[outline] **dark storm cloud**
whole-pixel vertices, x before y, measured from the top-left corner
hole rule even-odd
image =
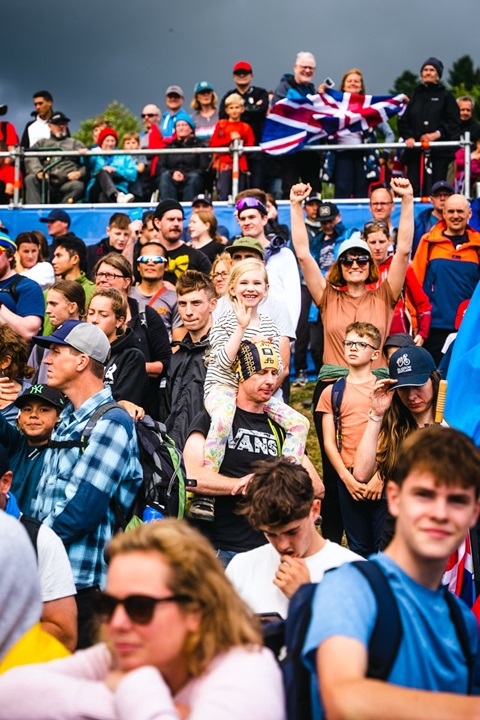
[[[468,52],[479,65],[477,22],[471,22],[478,14],[478,0],[459,0],[455,5],[445,0],[409,0],[394,3],[390,0],[339,0],[335,3],[318,0],[285,3],[277,0],[178,0],[173,3],[157,0],[29,0],[2,9],[2,37],[3,73],[0,82],[0,102],[8,102],[10,109],[8,116],[21,132],[30,112],[32,91],[49,88],[55,98],[55,106],[72,117],[74,128],[84,118],[96,115],[115,98],[138,114],[146,101],[164,106],[164,90],[170,84],[181,84],[189,103],[195,82],[209,79],[220,96],[231,86],[231,69],[236,60],[245,59],[253,64],[256,84],[273,89],[283,72],[290,71],[298,50],[311,50],[317,57],[317,83],[329,74],[339,85],[343,73],[351,67],[360,67],[364,73],[368,91],[379,94],[389,91],[395,77],[408,68],[416,72],[426,57],[434,55],[442,59],[447,69],[455,59]]]

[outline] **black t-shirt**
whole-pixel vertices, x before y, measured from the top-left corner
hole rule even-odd
[[[250,413],[237,407],[231,432],[228,439],[223,463],[220,468],[220,473],[228,477],[240,478],[253,471],[251,465],[254,461],[277,457],[280,453],[272,427],[274,427],[282,443],[285,433],[275,422],[269,421],[266,414]],[[215,496],[215,519],[213,523],[199,523],[198,527],[209,539],[215,548],[237,552],[247,551],[266,543],[264,535],[254,530],[245,518],[234,512],[242,496]],[[210,415],[205,411],[196,416],[188,433],[198,432],[206,437],[210,427]]]
[[[176,249],[167,251],[167,259],[177,260],[177,269],[182,273],[189,269],[193,269],[209,275],[211,268],[211,263],[208,257],[201,251],[191,247],[186,244],[182,244]],[[167,270],[164,276],[164,280],[176,284],[179,275],[173,271]]]

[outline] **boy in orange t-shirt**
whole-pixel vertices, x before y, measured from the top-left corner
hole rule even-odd
[[[242,140],[244,146],[255,146],[255,140],[252,127],[239,119],[244,111],[244,101],[240,94],[233,93],[225,99],[225,109],[228,119],[219,120],[216,125],[210,141],[210,147],[224,147],[231,144],[236,139]],[[217,186],[219,200],[227,200],[232,190],[232,180],[233,158],[232,154],[215,154],[213,158],[212,167],[218,171]],[[239,159],[239,192],[246,188],[248,167],[246,156],[242,154]]]
[[[335,409],[331,399],[337,389],[333,383],[322,391],[317,407],[317,411],[323,413],[322,422],[325,450],[330,461],[338,475],[338,486],[340,506],[345,530],[350,549],[365,557],[378,551],[387,510],[382,483],[377,474],[367,483],[360,483],[353,476],[354,456],[367,424],[371,403],[371,395],[377,378],[371,371],[372,363],[378,358],[381,348],[381,333],[375,326],[366,322],[355,322],[348,325],[345,332],[344,349],[345,360],[349,370],[345,380],[343,395],[337,405],[341,426],[340,438],[335,422]]]

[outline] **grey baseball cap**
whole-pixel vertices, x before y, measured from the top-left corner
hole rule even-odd
[[[106,335],[98,326],[77,320],[67,320],[63,324],[56,328],[52,334],[48,336],[35,336],[33,339],[35,343],[43,347],[49,348],[52,343],[71,347],[93,359],[105,365],[110,353],[110,343]]]

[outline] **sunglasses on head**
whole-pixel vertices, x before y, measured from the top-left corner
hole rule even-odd
[[[383,220],[370,221],[364,224],[363,233],[368,232],[372,230],[381,229],[385,230],[389,233],[389,226],[387,222]]]
[[[353,257],[349,256],[341,257],[340,260],[340,264],[347,267],[352,267],[354,262],[360,267],[363,267],[369,264],[370,260],[370,256],[366,255],[361,255]]]
[[[132,622],[142,625],[149,624],[153,617],[156,605],[169,602],[180,603],[190,602],[192,598],[186,595],[173,595],[162,598],[158,598],[142,595],[132,595],[122,599],[115,597],[104,592],[99,592],[94,599],[94,608],[97,615],[103,623],[110,622],[118,605],[122,605],[126,613]]]
[[[266,206],[262,202],[256,198],[252,197],[241,198],[237,203],[236,206],[237,213],[247,208],[256,209],[263,215],[267,215],[268,213]]]
[[[157,255],[142,255],[139,257],[137,262],[141,263],[146,264],[150,262],[155,264],[168,263],[167,258]]]

